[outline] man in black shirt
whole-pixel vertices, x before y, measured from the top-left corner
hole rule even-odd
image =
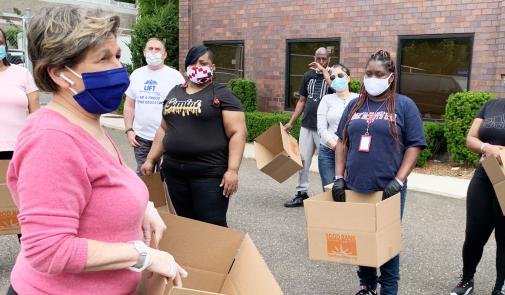
[[[302,125],[300,132],[299,145],[303,168],[299,173],[299,178],[295,197],[284,204],[285,207],[296,207],[303,206],[303,200],[308,199],[309,177],[309,170],[314,152],[319,146],[320,139],[317,130],[317,110],[322,97],[329,92],[331,83],[330,74],[328,67],[330,58],[327,49],[322,47],[315,52],[314,62],[309,64],[310,70],[304,74],[303,80],[299,92],[300,96],[293,114],[290,120],[285,126],[286,131],[290,132],[292,127],[303,112]]]

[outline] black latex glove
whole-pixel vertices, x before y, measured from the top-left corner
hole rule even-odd
[[[342,178],[338,178],[340,179],[335,180],[333,184],[332,191],[332,196],[334,201],[337,202],[345,202],[345,180]]]
[[[393,179],[385,188],[383,192],[383,200],[388,199],[388,198],[393,196],[400,192],[402,188],[402,185],[395,179]]]

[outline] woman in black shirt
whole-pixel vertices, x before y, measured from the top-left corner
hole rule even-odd
[[[190,82],[175,87],[168,95],[163,105],[163,119],[156,133],[153,145],[141,170],[143,174],[152,174],[154,164],[163,155],[162,171],[175,209],[178,215],[222,226],[227,226],[226,215],[230,196],[236,192],[238,187],[238,173],[245,145],[246,134],[245,117],[240,102],[227,87],[213,82],[213,53],[206,46],[197,46],[190,49],[185,60],[186,74]]]
[[[479,164],[470,183],[467,194],[467,216],[465,241],[463,247],[463,272],[462,279],[455,288],[451,291],[451,295],[467,295],[473,293],[474,283],[473,278],[482,255],[484,247],[494,228],[497,247],[496,264],[497,279],[491,295],[500,295],[505,294],[505,220],[492,185],[483,167]],[[467,147],[472,151],[481,153],[483,157],[499,157],[500,150],[505,149],[505,99],[495,99],[487,102],[476,116],[467,136]]]

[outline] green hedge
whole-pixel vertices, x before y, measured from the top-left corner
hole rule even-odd
[[[349,88],[350,92],[358,93],[358,94],[360,93],[361,85],[362,85],[361,81],[356,79],[352,79],[349,84]]]
[[[424,122],[424,132],[427,143],[427,148],[422,151],[416,162],[416,166],[423,167],[427,162],[433,155],[446,153],[447,149],[447,144],[444,133],[445,129],[445,123]]]
[[[232,92],[239,98],[241,102],[245,112],[253,112],[257,110],[257,97],[256,84],[253,80],[239,79],[233,79],[229,81],[228,85]]]
[[[279,113],[257,112],[245,112],[247,130],[248,132],[247,141],[252,142],[257,137],[273,125],[277,123],[281,122],[285,124],[289,121],[291,117],[291,113]],[[300,123],[299,122],[293,126],[291,133],[294,137],[298,139],[300,127]]]
[[[450,95],[447,102],[445,114],[446,123],[445,132],[445,137],[447,140],[447,148],[451,156],[451,159],[461,164],[476,164],[479,159],[478,155],[468,150],[466,146],[466,137],[469,129],[477,112],[486,101],[487,101],[496,97],[493,93],[485,92],[458,92]]]

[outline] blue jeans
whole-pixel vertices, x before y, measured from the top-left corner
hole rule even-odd
[[[318,161],[318,166],[322,184],[323,190],[324,192],[324,186],[329,184],[333,182],[333,179],[335,175],[335,151],[321,144],[319,148]]]
[[[399,255],[397,255],[380,267],[380,272],[381,274],[379,278],[377,276],[377,268],[359,266],[358,275],[360,279],[360,285],[366,285],[372,288],[372,289],[376,289],[378,283],[382,284],[381,285],[380,295],[396,295],[398,292],[398,282],[400,278],[400,259]],[[404,210],[407,188],[406,184],[400,193],[401,197],[401,218],[403,215]]]

